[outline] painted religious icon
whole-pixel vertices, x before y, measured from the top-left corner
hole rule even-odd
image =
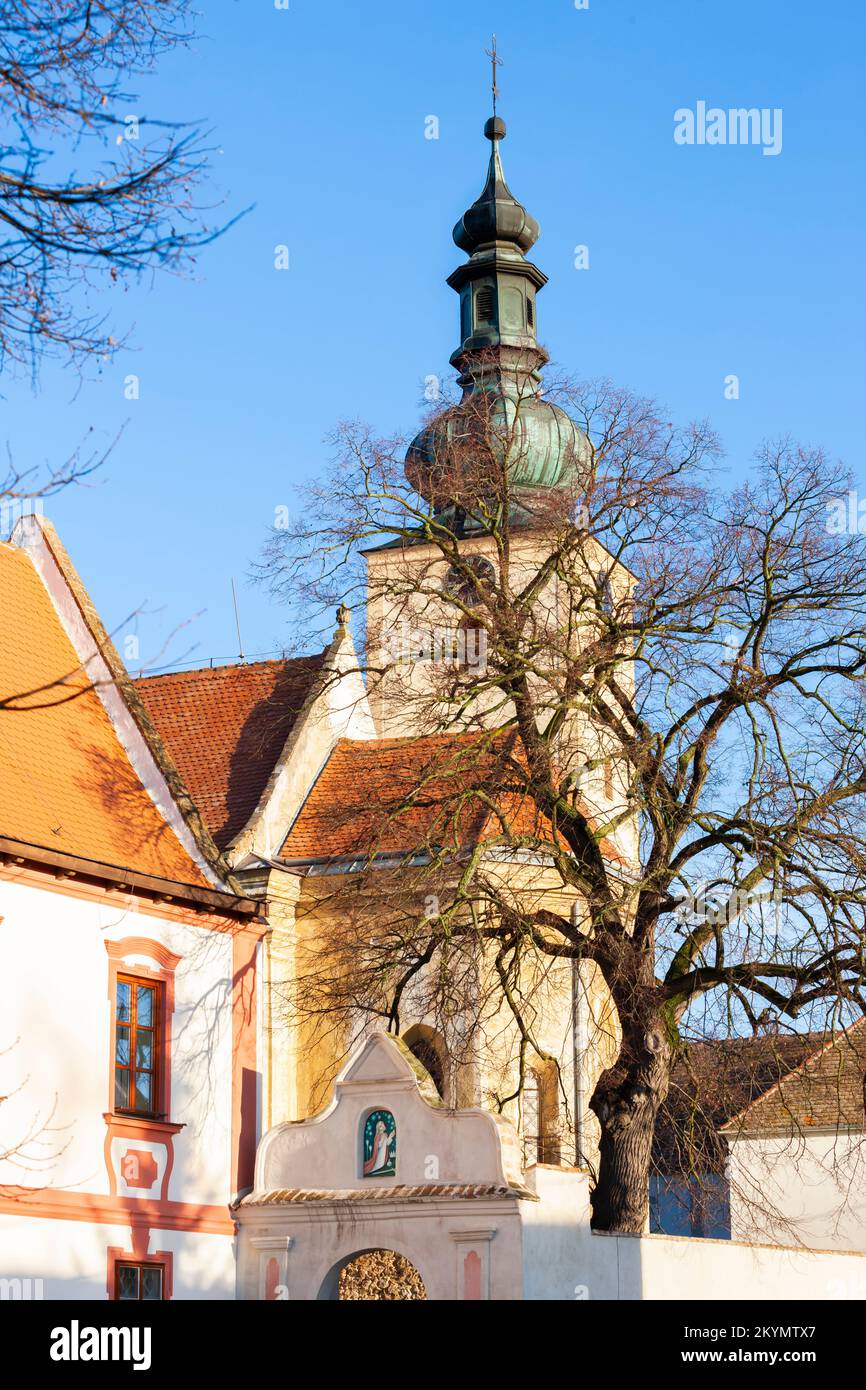
[[[396,1170],[396,1124],[393,1114],[387,1110],[376,1110],[367,1117],[364,1128],[363,1157],[363,1176],[373,1176],[394,1175]]]

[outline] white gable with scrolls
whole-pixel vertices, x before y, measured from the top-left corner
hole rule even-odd
[[[363,1190],[373,1186],[418,1186],[434,1184],[482,1185],[502,1189],[524,1187],[516,1135],[509,1124],[480,1109],[453,1111],[445,1109],[428,1075],[401,1041],[381,1033],[371,1036],[353,1056],[336,1081],[334,1100],[325,1112],[311,1119],[278,1125],[263,1138],[256,1159],[256,1192],[293,1189],[327,1191]],[[375,1165],[376,1152],[364,1155],[366,1122],[380,1113],[386,1117],[370,1124],[371,1139],[379,1132],[386,1162]]]
[[[509,1124],[480,1109],[450,1110],[444,1106],[429,1076],[400,1039],[376,1032],[358,1047],[337,1079],[332,1104],[316,1118],[278,1125],[263,1137],[257,1153],[255,1190],[238,1204],[240,1298],[310,1300],[337,1298],[341,1270],[372,1251],[395,1252],[410,1262],[429,1299],[509,1299],[523,1296],[523,1240],[519,1207],[539,1204],[523,1180],[515,1132]]]

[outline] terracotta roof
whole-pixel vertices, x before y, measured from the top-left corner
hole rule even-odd
[[[653,1168],[658,1173],[686,1175],[703,1171],[722,1171],[727,1153],[727,1141],[719,1136],[730,1121],[748,1107],[761,1105],[761,1099],[783,1078],[820,1050],[827,1039],[824,1033],[774,1034],[693,1042],[673,1067],[668,1095],[659,1113],[654,1139]],[[615,1068],[610,1079],[616,1081]]]
[[[251,1193],[239,1201],[236,1206],[263,1206],[317,1202],[368,1202],[415,1199],[464,1199],[490,1197],[538,1199],[529,1189],[498,1184],[422,1184],[335,1190],[291,1189],[276,1189]]]
[[[377,853],[404,853],[435,845],[452,850],[503,834],[497,808],[507,825],[509,836],[529,838],[537,843],[551,840],[551,826],[522,790],[525,775],[514,752],[517,736],[510,732],[485,735],[476,732],[367,740],[339,740],[311,790],[281,848],[282,859],[336,858]],[[614,846],[603,840],[602,849],[613,857],[619,857]]]
[[[0,545],[0,782],[0,834],[7,839],[173,882],[195,885],[210,884],[140,782],[99,695],[80,668],[80,660],[30,556],[13,544]]]
[[[732,1116],[722,1131],[729,1137],[759,1133],[789,1134],[814,1128],[866,1130],[866,1019],[861,1019],[847,1030],[838,1032],[834,1037],[821,1036],[818,1049],[791,1069],[761,1095]]]
[[[250,820],[324,660],[324,655],[199,669],[140,678],[134,684],[149,715],[176,764],[218,847],[225,848]]]

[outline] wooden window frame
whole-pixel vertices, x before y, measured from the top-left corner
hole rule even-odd
[[[113,1301],[167,1301],[167,1273],[164,1261],[146,1259],[140,1260],[133,1258],[118,1258],[114,1263],[113,1271],[114,1279]],[[119,1292],[120,1275],[123,1268],[134,1268],[139,1271],[139,1295],[137,1300],[121,1299]],[[146,1269],[157,1269],[160,1273],[160,1279],[161,1295],[159,1300],[144,1300],[141,1294],[142,1284],[141,1273]]]
[[[108,940],[104,943],[109,958],[108,987],[110,1053],[106,1079],[107,1099],[106,1119],[113,1117],[119,1123],[134,1127],[150,1126],[170,1122],[171,1107],[172,1025],[175,1002],[175,971],[182,958],[158,942],[140,937],[128,937],[118,941]],[[118,977],[134,978],[142,983],[157,985],[162,1018],[156,1092],[158,1110],[150,1116],[130,1109],[118,1110],[115,1105],[116,1005]]]
[[[112,1088],[113,1112],[118,1115],[155,1119],[161,1115],[164,1061],[164,982],[134,971],[119,970],[114,981],[114,1020],[113,1025]],[[152,1035],[152,1064],[150,1068],[138,1068],[135,1062],[138,1028],[137,987],[147,988],[153,992],[153,1023],[148,1030]],[[147,1110],[135,1107],[135,1074],[140,1071],[148,1071],[152,1081],[151,1105]],[[121,1025],[118,1019],[117,995],[121,984],[130,984],[133,1004],[129,1024]],[[129,1030],[129,1065],[119,1068],[117,1061],[117,1026],[127,1026]],[[133,1103],[123,1106],[116,1103],[116,1078],[118,1070],[127,1071],[129,1078],[129,1095]]]

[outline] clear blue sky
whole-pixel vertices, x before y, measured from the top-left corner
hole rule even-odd
[[[290,639],[282,613],[246,580],[278,505],[297,505],[292,485],[322,466],[323,437],[340,419],[364,417],[386,432],[413,427],[425,374],[444,371],[457,338],[457,299],[443,281],[462,257],[449,238],[452,225],[483,185],[487,148],[480,131],[489,110],[486,47],[495,28],[502,58],[500,111],[510,131],[502,151],[509,184],[543,226],[534,258],[551,280],[539,301],[539,333],[558,363],[580,375],[605,375],[666,402],[675,418],[709,417],[722,435],[732,473],[742,477],[761,438],[787,432],[847,460],[866,488],[863,453],[866,178],[866,107],[862,67],[866,6],[855,0],[595,0],[579,12],[571,0],[293,1],[285,12],[269,0],[200,0],[200,42],[166,61],[138,110],[166,117],[206,119],[220,148],[214,171],[229,214],[252,202],[256,210],[200,258],[194,279],[159,279],[115,295],[109,307],[118,330],[130,328],[133,347],[81,388],[71,374],[47,369],[36,395],[25,382],[5,382],[2,433],[19,465],[58,461],[88,432],[105,443],[126,419],[126,432],[101,477],[47,505],[110,630],[141,604],[141,661],[152,662],[175,626],[188,623],[165,659],[232,657],[236,650],[229,577],[237,578],[246,649],[271,650]],[[673,140],[673,111],[701,100],[717,106],[783,108],[783,150],[775,159],[752,147],[679,147]],[[141,400],[126,402],[122,382],[129,371],[141,376]],[[277,243],[290,246],[291,270],[272,268]],[[590,247],[590,270],[573,269],[573,248]],[[725,401],[724,377],[740,376],[741,398]],[[439,116],[440,139],[424,139],[426,116]]]

